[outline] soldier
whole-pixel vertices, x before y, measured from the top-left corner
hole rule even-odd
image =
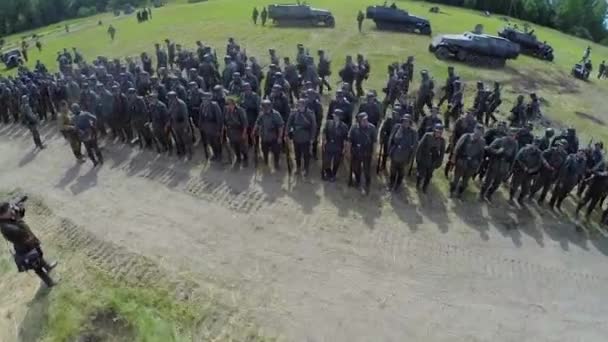
[[[485,132],[484,139],[487,146],[491,145],[494,141],[507,135],[507,125],[505,121],[500,121],[497,126],[489,129]],[[482,180],[485,175],[487,170],[490,163],[490,153],[484,153],[484,158],[482,162],[476,175]]]
[[[362,27],[363,21],[365,17],[362,11],[360,9],[357,16],[358,30],[360,34],[362,31]]]
[[[463,135],[469,133],[473,133],[477,124],[477,122],[473,114],[473,111],[469,110],[466,115],[463,116],[458,119],[455,124],[454,131],[450,139],[448,150],[451,156],[449,157],[445,167],[444,173],[447,178],[451,169],[454,165],[454,157],[455,147],[460,139]]]
[[[150,120],[149,113],[146,102],[142,96],[137,95],[135,88],[130,88],[127,95],[128,101],[128,109],[130,114],[131,124],[137,136],[137,140],[141,149],[152,146],[152,140],[151,133],[146,125]]]
[[[23,95],[21,98],[20,112],[22,115],[22,121],[25,126],[29,129],[31,133],[36,147],[41,150],[45,148],[45,145],[42,143],[38,129],[39,124],[39,120],[34,113],[29,103],[28,95]]]
[[[268,14],[266,8],[267,7],[263,7],[262,11],[261,12],[261,20],[262,26],[266,26],[265,25],[267,18]]]
[[[417,177],[416,186],[419,190],[422,186],[423,193],[426,193],[429,184],[433,174],[434,170],[441,166],[446,148],[446,143],[443,137],[443,124],[436,124],[432,132],[425,133],[420,140],[416,153],[416,157]]]
[[[272,89],[270,99],[272,103],[273,109],[277,111],[281,116],[284,122],[286,122],[288,118],[291,111],[289,104],[289,100],[283,91],[283,87],[279,84],[275,84]]]
[[[170,134],[170,118],[169,111],[166,105],[158,99],[158,93],[153,92],[149,95],[150,127],[154,137],[155,146],[158,153],[168,152],[170,156],[172,152],[172,144]]]
[[[359,113],[363,112],[367,113],[368,117],[368,121],[376,127],[377,127],[381,118],[381,104],[376,100],[374,92],[369,91],[366,96],[366,102],[361,104],[359,107]]]
[[[331,62],[326,56],[324,50],[319,50],[318,52],[319,60],[317,70],[318,68],[318,76],[320,77],[319,92],[322,95],[324,87],[327,87],[328,92],[332,90],[332,89],[327,79],[331,74]]]
[[[103,157],[97,141],[97,135],[96,126],[97,128],[96,117],[92,114],[85,111],[81,111],[79,104],[73,104],[71,109],[75,116],[74,123],[75,121],[75,126],[78,132],[79,139],[84,145],[89,159],[93,162],[94,166],[98,166],[99,164],[103,164]]]
[[[346,58],[344,67],[340,70],[339,75],[340,76],[343,83],[348,83],[349,85],[349,91],[352,92],[352,85],[355,79],[357,72],[356,66],[353,62],[352,60],[352,56],[348,55]]]
[[[267,99],[263,99],[261,106],[262,110],[256,121],[254,129],[254,134],[260,137],[261,148],[265,164],[268,165],[268,156],[269,152],[272,152],[274,161],[275,170],[279,170],[279,161],[281,144],[283,139],[284,126],[285,124],[280,114],[272,108],[272,103]]]
[[[598,79],[605,78],[606,72],[606,67],[604,59],[599,66],[598,75],[597,77]]]
[[[1,119],[4,124],[9,124],[9,108],[12,94],[11,93],[8,87],[4,84],[0,83],[0,121]]]
[[[484,199],[491,202],[492,196],[502,183],[508,174],[515,159],[518,149],[518,144],[516,139],[517,129],[512,128],[506,136],[494,140],[490,145],[485,148],[485,151],[490,159],[484,178],[479,196],[480,200]]]
[[[431,107],[431,115],[424,117],[420,124],[418,128],[418,133],[419,137],[423,137],[427,132],[433,132],[436,125],[439,124],[444,125],[440,117],[439,119],[438,112],[439,111],[438,107]]]
[[[288,96],[289,94],[290,103],[294,104],[294,99],[298,99],[299,90],[300,76],[298,73],[297,67],[291,63],[289,57],[284,57],[284,71],[285,79],[289,87],[289,91]]]
[[[451,94],[448,101],[448,106],[447,110],[445,114],[445,126],[448,130],[450,126],[450,119],[452,118],[457,120],[461,114],[463,109],[463,91],[460,80],[457,79],[453,81],[452,86]],[[440,107],[440,104],[437,106]]]
[[[59,111],[58,126],[59,130],[69,144],[76,159],[80,162],[84,161],[81,150],[81,143],[79,138],[78,133],[74,124],[74,117],[71,113],[66,101],[62,101],[59,105]]]
[[[392,115],[387,116],[382,123],[380,130],[379,136],[381,153],[379,155],[380,159],[377,165],[377,174],[381,171],[386,170],[386,164],[389,154],[389,148],[388,150],[391,135],[395,126],[399,124],[401,121],[402,116],[398,113],[398,104],[393,108]]]
[[[171,90],[168,94],[169,107],[168,107],[170,118],[171,129],[173,133],[176,146],[176,152],[178,156],[186,155],[187,159],[190,160],[193,155],[192,147],[193,141],[193,133],[186,103],[177,97],[177,93]]]
[[[411,117],[408,113],[401,118],[401,123],[395,125],[390,136],[387,147],[390,158],[391,159],[390,172],[389,191],[399,191],[404,177],[405,167],[409,166],[412,162],[417,149],[418,139],[418,135],[416,131],[412,126]]]
[[[488,100],[490,93],[484,86],[483,82],[478,82],[477,85],[478,87],[476,96],[474,102],[475,113],[477,119],[480,123],[484,122],[484,116],[486,116],[485,120],[487,125],[488,114],[489,107]]]
[[[342,115],[341,119],[347,126],[350,130],[352,123],[352,117],[353,107],[350,102],[347,101],[344,96],[343,91],[340,89],[336,90],[336,94],[335,99],[331,101],[328,107],[327,118],[331,118],[333,114],[336,109],[340,109],[342,111],[341,115]]]
[[[257,21],[259,14],[258,9],[255,7],[254,6],[252,14],[252,18],[254,25],[257,25]]]
[[[312,145],[312,156],[314,160],[318,160],[318,152],[317,154],[319,138],[321,127],[321,123],[323,119],[323,108],[320,99],[319,95],[314,88],[309,88],[306,93],[306,108],[314,113],[317,128]]]
[[[305,99],[301,98],[298,101],[296,110],[291,113],[286,123],[287,134],[293,142],[296,161],[296,172],[298,175],[301,171],[302,161],[304,165],[303,173],[304,177],[308,176],[310,160],[311,145],[315,137],[317,130],[317,124],[315,116],[313,112],[307,108],[307,104]]]
[[[327,180],[331,182],[335,182],[337,173],[341,163],[344,152],[344,146],[348,136],[348,126],[341,120],[342,114],[342,110],[336,109],[330,118],[326,121],[322,136],[322,150],[323,154],[322,169],[322,179]]]
[[[555,137],[552,142],[552,145],[555,145],[557,141],[563,140],[567,141],[566,150],[569,154],[577,153],[579,149],[579,141],[576,135],[576,131],[575,128],[571,127],[567,128],[566,132],[562,132],[560,135]]]
[[[489,124],[490,117],[494,123],[498,121],[494,115],[494,114],[501,104],[502,103],[500,89],[500,82],[494,82],[494,89],[488,97],[488,110],[485,117],[485,123],[487,127]]]
[[[363,172],[365,177],[364,193],[369,193],[371,182],[371,168],[372,156],[377,137],[377,128],[368,122],[366,113],[359,113],[357,116],[357,122],[350,129],[348,137],[351,153],[351,171],[349,175],[349,180],[348,185],[353,186],[360,187],[361,175]],[[353,180],[353,172],[354,174],[354,183]]]
[[[107,123],[110,119],[112,114],[114,111],[114,95],[101,83],[97,83],[97,93],[99,97],[99,102],[97,114],[97,126],[96,128],[99,135],[103,137],[106,135],[106,127]]]
[[[509,202],[513,203],[515,194],[521,187],[521,191],[517,201],[522,206],[524,200],[529,193],[533,180],[542,167],[541,150],[538,148],[539,140],[535,139],[533,143],[525,145],[517,154],[515,160],[512,170],[513,174],[511,180],[511,184],[509,196]]]
[[[364,96],[364,92],[362,86],[363,81],[368,79],[371,70],[369,62],[360,54],[357,55],[356,77],[355,75],[356,94],[358,98]]]
[[[461,136],[456,143],[452,154],[450,160],[455,166],[454,177],[450,185],[450,196],[456,196],[460,198],[467,187],[469,179],[476,173],[484,158],[485,148],[486,144],[483,136],[484,128],[482,124],[477,124],[472,133],[467,133]]]
[[[526,123],[526,108],[524,102],[524,95],[519,95],[517,99],[517,103],[511,110],[511,115],[509,118],[511,127],[524,127]]]
[[[232,80],[227,88],[230,95],[238,97],[240,96],[243,90],[243,81],[241,78],[241,74],[238,72],[234,72],[232,76]]]
[[[449,105],[453,96],[454,92],[454,82],[460,78],[455,74],[454,67],[452,66],[448,66],[448,77],[446,78],[446,82],[443,88],[442,89],[444,93],[437,106],[441,108],[442,103],[447,100]],[[446,123],[446,127],[448,126]]]
[[[593,149],[591,146],[591,141],[585,150],[586,154],[586,162],[585,173],[583,178],[588,178],[595,172],[604,168],[605,166],[603,154],[603,142],[595,142]],[[577,196],[580,198],[588,184],[582,178],[578,186],[577,192]]]
[[[107,32],[110,36],[112,41],[114,41],[115,36],[116,32],[116,29],[111,25],[109,25]]]
[[[278,69],[277,65],[275,64],[270,64],[265,78],[264,89],[264,98],[269,98],[271,94],[272,90],[273,87],[275,83],[274,82],[275,75]]]
[[[425,116],[424,111],[425,104],[430,109],[434,108],[432,102],[434,94],[434,82],[430,77],[427,70],[421,70],[421,76],[422,78],[420,87],[417,94],[416,107],[414,113],[414,119],[417,123],[420,116]]]
[[[538,205],[542,205],[550,188],[558,177],[561,168],[567,157],[567,154],[564,147],[565,142],[560,141],[553,147],[544,150],[541,155],[542,168],[538,174],[534,179],[530,195],[531,200],[537,192],[542,189],[541,193],[537,201]]]
[[[575,213],[576,217],[578,218],[580,210],[588,204],[585,218],[588,219],[591,214],[595,208],[602,198],[606,195],[606,191],[608,191],[608,172],[605,167],[601,167],[601,168],[595,171],[586,181],[589,185],[589,187],[581,201],[580,200],[578,204]]]
[[[207,92],[202,94],[202,102],[199,111],[198,125],[201,135],[201,140],[205,151],[205,155],[208,155],[207,145],[209,144],[213,152],[213,156],[210,160],[217,162],[221,162],[221,155],[222,151],[221,138],[223,130],[224,119],[221,107],[219,105],[216,101],[212,101],[212,94]]]
[[[539,148],[543,151],[548,150],[551,146],[551,140],[555,133],[553,128],[547,128],[544,135],[540,140]]]
[[[535,138],[532,132],[533,130],[533,126],[530,122],[528,124],[518,130],[518,132],[516,138],[517,139],[519,148],[521,149],[526,146],[533,143],[533,142]]]
[[[561,204],[575,186],[580,178],[584,175],[585,163],[586,163],[584,151],[581,149],[576,153],[568,155],[565,161],[562,165],[558,173],[554,189],[553,188],[552,196],[549,203],[552,210],[557,206],[557,210],[561,211]]]
[[[160,48],[160,44],[156,42],[155,47],[157,62],[157,71],[161,68],[166,68],[168,65],[168,57],[166,52]]]
[[[173,67],[175,63],[176,53],[176,48],[175,43],[170,41],[169,39],[165,39],[165,42],[167,46],[168,57],[168,61],[170,68],[174,68]]]
[[[226,101],[226,107],[224,114],[226,134],[229,140],[231,148],[235,155],[236,159],[236,164],[239,165],[242,163],[242,167],[247,167],[248,161],[247,144],[248,138],[248,127],[249,127],[247,115],[242,107],[238,106],[234,97],[228,97]]]
[[[409,83],[413,83],[414,71],[414,58],[413,56],[409,56],[408,55],[407,60],[403,65],[402,63],[401,69],[405,72],[405,76]]]
[[[247,134],[249,143],[248,146],[254,146],[253,135],[253,129],[258,117],[261,101],[260,96],[253,91],[251,86],[248,82],[243,85],[244,91],[240,99],[240,106],[245,110],[247,118],[248,126],[248,130]]]

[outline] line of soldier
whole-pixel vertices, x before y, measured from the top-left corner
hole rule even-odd
[[[510,127],[503,121],[497,122],[494,113],[501,104],[500,85],[496,82],[491,92],[479,82],[473,107],[465,111],[463,101],[464,86],[451,66],[439,101],[434,105],[435,89],[434,82],[428,71],[422,69],[420,87],[412,97],[407,94],[414,74],[414,58],[390,65],[384,101],[380,101],[375,91],[368,91],[361,102],[352,87],[362,69],[362,81],[369,75],[369,64],[361,55],[356,64],[348,57],[339,74],[343,82],[328,106],[325,117],[320,95],[324,87],[330,88],[326,78],[331,74],[330,62],[321,49],[317,65],[302,44],[298,44],[295,65],[285,56],[282,64],[275,50],[269,49],[270,65],[265,75],[255,58],[247,55],[233,39],[228,40],[223,70],[220,74],[216,53],[209,47],[197,41],[197,51],[189,51],[167,40],[165,49],[156,44],[156,71],[152,70],[152,59],[143,52],[138,63],[129,57],[124,65],[117,59],[97,58],[91,65],[82,59],[78,65],[59,65],[62,72],[56,78],[40,67],[32,72],[20,67],[19,77],[0,80],[0,120],[8,124],[10,115],[17,121],[21,120],[31,129],[37,147],[44,148],[36,128],[42,120],[59,118],[60,128],[78,160],[82,160],[81,143],[95,166],[104,162],[96,138],[110,134],[114,139],[171,154],[174,147],[178,155],[192,158],[197,141],[208,159],[221,163],[225,147],[231,152],[229,163],[247,167],[251,148],[257,168],[258,155],[268,165],[271,154],[275,170],[280,168],[280,160],[284,154],[290,175],[293,149],[298,174],[308,175],[311,158],[322,158],[321,179],[334,182],[345,156],[349,161],[348,184],[366,193],[370,191],[373,159],[377,160],[376,173],[387,170],[389,191],[400,191],[406,174],[416,170],[416,186],[426,193],[435,170],[442,166],[447,153],[444,175],[451,177],[450,196],[461,197],[472,177],[481,181],[479,199],[491,201],[494,193],[504,182],[510,182],[509,201],[522,203],[538,195],[538,203],[543,204],[551,189],[550,206],[561,210],[562,202],[577,184],[581,199],[576,212],[587,206],[588,216],[608,191],[608,174],[605,170],[602,143],[580,149],[575,130],[571,128],[557,136],[549,128],[541,139],[533,137],[531,121],[540,116],[540,100],[533,94],[527,105],[521,95],[511,111]],[[444,138],[444,128],[450,129],[450,120],[454,120],[451,138]],[[446,100],[448,105],[442,120],[439,114],[440,107]]]

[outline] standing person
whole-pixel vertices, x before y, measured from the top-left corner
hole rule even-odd
[[[452,84],[451,94],[448,100],[448,107],[445,113],[445,125],[448,130],[450,126],[450,119],[454,119],[457,121],[463,110],[464,105],[463,102],[463,91],[460,80],[456,79]],[[440,105],[436,106],[439,107]]]
[[[145,124],[149,122],[149,114],[146,102],[145,101],[142,96],[137,95],[136,91],[133,87],[128,90],[128,108],[130,115],[131,123],[137,137],[137,140],[141,149],[148,147],[151,147],[151,138],[150,133]]]
[[[575,153],[569,154],[559,170],[555,184],[549,204],[553,211],[557,206],[557,210],[561,211],[561,205],[563,201],[574,188],[579,180],[584,175],[586,162],[585,151],[582,148]]]
[[[455,70],[453,66],[448,66],[448,77],[446,78],[446,82],[444,86],[442,89],[444,92],[442,97],[439,101],[439,102],[437,106],[440,108],[444,101],[448,100],[448,106],[451,102],[452,96],[454,93],[454,82],[460,78],[455,74]],[[450,126],[446,124],[446,127]]]
[[[453,180],[450,185],[450,196],[456,196],[460,198],[467,187],[469,180],[477,171],[484,157],[486,143],[483,135],[484,129],[483,125],[477,124],[474,129],[473,133],[467,133],[461,136],[456,143],[451,159],[455,167]]]
[[[116,29],[112,26],[114,25],[109,25],[107,32],[110,36],[112,41],[114,41],[116,32]]]
[[[207,144],[209,144],[212,150],[213,154],[211,161],[220,162],[222,157],[222,150],[221,139],[224,123],[223,111],[216,101],[212,101],[212,94],[208,92],[204,92],[202,96],[202,100],[199,112],[198,126],[201,134],[201,140],[205,149],[207,149]]]
[[[405,174],[405,168],[409,166],[413,160],[417,148],[418,140],[418,136],[417,132],[412,126],[411,116],[409,114],[405,114],[401,119],[401,123],[397,124],[394,128],[390,136],[388,144],[384,149],[388,149],[388,154],[391,159],[390,172],[389,191],[399,191]]]
[[[119,138],[123,142],[130,142],[132,138],[132,131],[130,119],[130,114],[128,100],[125,94],[121,93],[119,85],[112,86],[112,91],[114,99],[114,108],[111,116],[110,123],[113,133],[114,139]]]
[[[28,51],[27,53],[28,46],[27,42],[24,40],[23,39],[21,46],[21,53],[26,63],[28,62]]]
[[[420,140],[416,153],[416,168],[417,174],[416,187],[426,193],[433,174],[434,170],[440,167],[442,163],[446,148],[446,142],[442,135],[444,129],[442,124],[436,124],[432,132],[426,133]]]
[[[97,83],[97,93],[100,99],[98,107],[97,116],[97,130],[101,137],[105,137],[106,133],[106,126],[109,121],[114,110],[114,95],[101,83]]]
[[[252,14],[252,18],[254,25],[257,25],[257,21],[259,14],[259,12],[256,6],[255,8],[254,6]]]
[[[360,54],[357,55],[356,75],[355,79],[356,93],[356,97],[360,97],[364,96],[364,92],[362,86],[363,82],[368,79],[371,69],[368,61]]]
[[[488,102],[488,110],[485,114],[485,125],[488,126],[491,118],[494,124],[498,121],[494,114],[502,103],[501,97],[500,82],[494,82],[494,90],[489,94],[487,102]]]
[[[319,86],[319,92],[322,96],[323,92],[323,89],[326,87],[328,91],[332,90],[331,86],[327,79],[331,74],[331,62],[326,56],[324,50],[318,50],[319,60],[317,70],[318,68],[318,75],[320,79]]]
[[[524,127],[527,121],[526,114],[526,107],[524,103],[524,96],[520,94],[517,98],[517,102],[511,110],[511,115],[509,118],[511,127]]]
[[[160,75],[159,70],[162,68],[167,68],[168,64],[168,57],[166,52],[162,49],[161,48],[159,43],[155,43],[155,47],[157,62],[157,66],[156,70]]]
[[[299,174],[302,170],[302,162],[304,168],[303,172],[304,178],[308,176],[311,153],[311,145],[315,137],[317,129],[317,124],[315,116],[313,112],[307,108],[307,104],[305,99],[302,98],[298,100],[296,110],[291,113],[287,121],[286,127],[288,136],[293,143],[296,161],[296,173]]]
[[[450,139],[450,142],[448,147],[448,151],[450,151],[450,156],[444,170],[444,173],[447,179],[449,174],[449,173],[454,165],[454,160],[453,155],[455,151],[455,147],[459,140],[462,136],[468,133],[473,133],[477,125],[477,122],[474,115],[473,116],[473,111],[469,110],[466,115],[462,116],[456,120],[454,127],[453,133]]]
[[[248,146],[254,146],[253,132],[254,126],[257,120],[259,114],[261,102],[260,96],[254,92],[250,84],[248,83],[243,84],[244,91],[240,98],[240,107],[244,109],[246,113],[248,126],[247,128]]]
[[[97,136],[96,124],[97,119],[94,115],[88,112],[81,111],[79,104],[72,104],[72,111],[75,116],[75,124],[80,141],[84,144],[89,159],[93,162],[94,166],[98,166],[99,164],[103,164],[103,157],[98,145]]]
[[[322,134],[322,151],[323,155],[322,166],[322,179],[327,180],[331,182],[335,182],[337,173],[341,163],[344,152],[344,148],[348,135],[348,127],[341,119],[341,109],[336,109],[330,118],[326,122]]]
[[[417,122],[420,116],[424,116],[424,106],[428,106],[429,110],[433,108],[434,85],[434,81],[431,79],[427,70],[422,70],[420,73],[422,78],[416,101],[416,107],[414,111],[414,120]]]
[[[485,149],[490,159],[479,196],[480,200],[486,199],[486,200],[491,202],[492,196],[502,183],[510,171],[516,155],[518,151],[518,144],[515,136],[517,133],[517,129],[511,128],[508,135],[495,140]]]
[[[585,218],[588,219],[595,208],[602,198],[606,195],[606,191],[608,190],[608,172],[604,166],[602,168],[594,172],[589,179],[585,180],[589,185],[589,187],[581,201],[580,200],[578,204],[574,215],[578,218],[580,210],[585,206],[587,207]]]
[[[350,170],[348,185],[359,188],[361,184],[361,177],[363,172],[365,179],[365,184],[363,190],[364,194],[369,193],[371,182],[371,169],[372,157],[377,137],[377,128],[368,122],[368,118],[366,113],[359,113],[357,116],[357,122],[351,127],[348,138],[351,152],[351,172]]]
[[[35,44],[35,45],[39,52],[43,51],[42,50],[42,45],[40,41],[38,39]]]
[[[158,92],[152,92],[148,97],[148,103],[150,115],[150,121],[149,125],[154,137],[154,142],[158,153],[168,152],[170,156],[172,152],[172,144],[170,134],[170,116],[169,111],[166,105],[158,99]]]
[[[353,92],[352,85],[354,81],[357,74],[356,65],[353,63],[352,56],[348,55],[347,54],[344,67],[340,70],[339,75],[340,76],[343,83],[348,83],[348,92],[351,93]]]
[[[309,88],[306,92],[306,106],[314,115],[316,123],[316,130],[314,138],[312,144],[312,158],[317,161],[318,158],[318,146],[322,120],[323,120],[323,107],[320,100],[320,96],[318,92],[313,88]]]
[[[39,120],[34,113],[29,103],[29,99],[27,95],[22,95],[21,100],[20,111],[22,115],[22,121],[25,126],[29,129],[31,133],[36,147],[41,150],[45,148],[45,145],[42,143],[38,129],[39,124]]]
[[[193,156],[193,151],[192,147],[193,143],[193,133],[186,103],[177,97],[177,93],[171,90],[168,94],[169,109],[171,130],[173,131],[176,147],[176,152],[178,156],[186,155],[187,160],[191,160]]]
[[[235,98],[229,96],[226,100],[226,107],[224,113],[225,127],[232,151],[234,152],[236,159],[236,166],[242,164],[243,167],[247,167],[248,163],[248,157],[247,146],[248,136],[247,131],[249,126],[247,116],[244,109],[237,104]]]
[[[263,7],[260,17],[262,26],[266,26],[265,25],[268,15],[266,8],[267,7]]]
[[[517,153],[512,170],[513,174],[511,180],[511,186],[509,194],[509,202],[513,204],[515,195],[521,187],[521,191],[517,201],[522,206],[525,198],[529,193],[532,182],[536,175],[542,167],[541,153],[542,153],[538,146],[539,142],[537,138],[534,143],[526,145]]]
[[[269,152],[272,152],[274,161],[275,170],[279,170],[279,163],[280,151],[284,129],[284,122],[280,114],[272,108],[272,104],[270,100],[264,99],[261,104],[261,112],[256,121],[254,129],[254,134],[260,137],[261,147],[265,165],[268,165],[268,156]]]
[[[362,27],[363,21],[365,17],[362,11],[360,9],[357,16],[358,30],[360,34],[362,31]]]
[[[561,167],[567,158],[567,154],[564,147],[565,142],[560,141],[554,146],[544,150],[541,155],[542,169],[535,178],[532,187],[530,195],[531,200],[540,189],[541,193],[537,201],[538,205],[542,205],[550,188],[556,180],[559,174]]]
[[[599,66],[598,73],[598,74],[597,78],[600,79],[605,77],[606,71],[606,65],[604,59]]]

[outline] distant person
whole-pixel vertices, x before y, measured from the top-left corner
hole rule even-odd
[[[41,42],[37,40],[35,44],[36,47],[39,51],[40,53],[42,50],[42,46]]]
[[[148,17],[151,21],[152,17],[152,13],[151,8],[149,8],[147,9]]]
[[[266,8],[267,7],[263,7],[260,17],[262,25],[262,26],[266,26],[265,25],[268,15]]]
[[[257,18],[258,20],[259,12],[258,10],[255,6],[252,13],[252,18],[254,25],[257,25]]]
[[[606,67],[604,59],[599,66],[598,73],[598,74],[597,78],[600,79],[605,78],[606,71]]]
[[[590,46],[589,46],[585,49],[584,54],[580,62],[585,62],[590,58],[591,48]]]
[[[362,30],[362,24],[364,19],[364,15],[362,11],[360,9],[357,16],[358,28],[358,30],[361,34]]]
[[[24,40],[23,39],[21,46],[21,52],[26,63],[27,61],[28,63],[28,58],[27,51],[28,45],[26,41]]]
[[[67,33],[71,32],[69,30],[69,25],[66,24],[65,27],[65,32]]]
[[[112,26],[114,25],[110,25],[108,29],[108,31],[107,31],[110,36],[112,41],[114,41],[115,36],[116,32],[116,29]]]

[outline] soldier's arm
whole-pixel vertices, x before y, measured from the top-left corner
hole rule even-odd
[[[464,146],[466,141],[468,138],[467,134],[465,134],[461,136],[456,143],[454,149],[453,158],[455,159],[461,152]]]

